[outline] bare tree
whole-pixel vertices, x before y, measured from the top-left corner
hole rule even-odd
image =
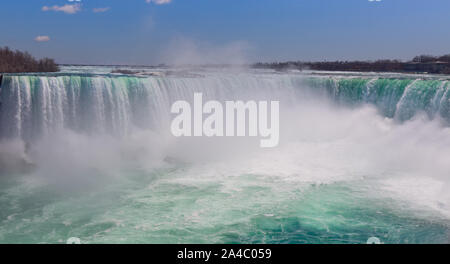
[[[53,59],[45,58],[40,60],[36,60],[32,55],[27,52],[15,51],[11,50],[9,47],[0,48],[0,73],[8,73],[31,72],[56,72],[60,70],[58,66]]]

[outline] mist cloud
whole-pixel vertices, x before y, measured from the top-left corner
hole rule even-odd
[[[199,41],[184,37],[176,37],[169,42],[168,47],[163,53],[163,57],[162,60],[171,65],[193,65],[216,64],[223,64],[240,65],[245,64],[248,60],[246,55],[248,50],[250,49],[250,45],[244,41],[235,41],[218,45],[215,45],[210,43]]]

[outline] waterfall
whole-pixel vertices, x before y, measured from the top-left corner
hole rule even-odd
[[[304,82],[306,86],[312,87],[321,90],[326,90],[328,94],[335,102],[351,106],[363,103],[372,104],[376,106],[382,115],[400,121],[405,121],[410,119],[419,112],[424,112],[432,119],[439,117],[449,122],[450,120],[450,98],[449,89],[450,85],[447,80],[396,79],[390,78],[332,78],[315,77],[311,78],[306,78]]]
[[[348,77],[317,77],[289,74],[229,74],[216,73],[201,77],[151,77],[70,75],[50,76],[4,75],[0,93],[0,136],[5,137],[18,137],[28,140],[62,129],[69,129],[77,132],[90,133],[108,133],[120,136],[126,135],[135,128],[156,129],[167,124],[170,119],[170,105],[177,100],[189,100],[195,92],[202,92],[206,99],[227,100],[254,100],[266,98],[281,100],[285,103],[295,103],[308,91],[328,97],[337,103],[350,106],[366,103],[375,105],[382,115],[401,121],[410,120],[417,112],[424,112],[431,118],[440,117],[450,122],[450,103],[449,82],[444,80],[419,80],[407,79]]]

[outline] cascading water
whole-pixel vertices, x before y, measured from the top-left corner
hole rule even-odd
[[[191,243],[365,243],[369,237],[377,236],[385,243],[449,242],[450,198],[447,193],[450,171],[450,91],[450,82],[432,77],[353,75],[355,76],[286,74],[268,72],[199,70],[195,73],[163,76],[129,76],[105,74],[111,70],[98,69],[102,74],[91,73],[95,68],[67,69],[57,75],[4,75],[0,91],[0,242],[54,243],[63,242],[70,237],[78,237],[85,243],[96,242]],[[248,138],[232,139],[196,138],[174,139],[170,134],[170,106],[177,100],[192,100],[194,92],[201,92],[206,100],[280,100],[280,147],[263,150],[252,145]],[[4,165],[20,167],[25,163],[33,163],[28,170],[1,169]]]
[[[325,88],[330,96],[337,102],[346,105],[353,105],[359,103],[367,103],[375,105],[380,111],[382,115],[402,121],[409,120],[418,112],[422,111],[427,113],[430,118],[440,117],[450,122],[450,113],[449,109],[450,105],[449,82],[445,80],[394,79],[390,78],[314,78],[306,80],[307,85],[317,88]]]
[[[194,92],[202,92],[206,97],[222,99],[243,96],[250,91],[242,91],[239,87],[250,87],[253,91],[257,86],[265,92],[276,89],[281,84],[278,80],[266,81],[248,77],[236,78],[172,78],[106,77],[68,76],[53,77],[41,76],[6,76],[0,99],[5,102],[1,114],[2,136],[13,137],[31,138],[64,128],[76,131],[91,133],[102,133],[107,132],[117,135],[126,135],[132,127],[145,128],[152,128],[170,120],[170,105],[177,100],[191,98]]]
[[[450,122],[450,103],[449,82],[445,80],[428,80],[372,78],[351,78],[301,77],[293,75],[265,76],[241,76],[231,75],[196,78],[162,78],[158,77],[144,78],[135,77],[83,76],[70,75],[57,77],[37,76],[5,76],[0,99],[3,105],[0,113],[1,135],[5,137],[18,137],[28,140],[40,135],[63,128],[75,131],[92,133],[107,132],[117,135],[126,135],[132,127],[145,128],[153,128],[169,120],[169,107],[175,100],[191,98],[194,92],[201,92],[212,99],[247,98],[258,97],[258,94],[277,96],[283,95],[293,100],[290,96],[299,97],[298,93],[308,88],[324,93],[338,103],[351,106],[356,104],[367,103],[375,105],[384,116],[402,121],[409,120],[418,112],[425,112],[432,119],[438,116]]]

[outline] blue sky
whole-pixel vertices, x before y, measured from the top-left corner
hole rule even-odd
[[[362,59],[394,58],[408,59],[418,54],[450,54],[450,0],[383,0],[377,3],[366,0],[83,0],[79,2],[66,0],[2,0],[0,20],[1,30],[0,45],[28,51],[38,57],[48,56],[54,58],[60,63],[111,64],[140,64],[153,65],[161,63],[235,63],[260,61]]]

